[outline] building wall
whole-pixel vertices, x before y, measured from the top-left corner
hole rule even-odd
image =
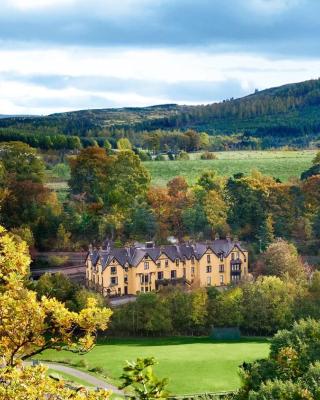
[[[99,259],[95,267],[88,256],[86,263],[86,275],[88,286],[100,292],[104,295],[122,295],[129,294],[133,295],[142,292],[156,291],[156,281],[182,279],[184,279],[195,287],[222,286],[229,284],[231,281],[235,283],[241,278],[245,277],[248,273],[248,253],[240,251],[236,246],[228,256],[221,259],[209,248],[202,257],[198,260],[194,258],[182,260],[181,259],[172,261],[166,254],[162,253],[155,263],[151,258],[147,257],[143,258],[137,266],[120,265],[116,259],[113,259],[109,265],[103,270]]]

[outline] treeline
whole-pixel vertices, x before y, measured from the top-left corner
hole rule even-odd
[[[238,327],[244,335],[270,336],[279,329],[290,328],[296,319],[311,317],[318,319],[320,315],[319,307],[320,303],[320,272],[310,273],[300,259],[295,248],[284,241],[280,241],[272,243],[259,259],[259,270],[254,271],[257,277],[243,282],[239,285],[222,290],[211,287],[187,291],[180,288],[167,287],[158,293],[140,294],[135,301],[114,309],[110,330],[115,335],[208,335],[215,328]]]
[[[254,92],[256,93],[236,100],[232,98],[221,102],[207,105],[189,106],[168,105],[140,108],[88,110],[67,113],[55,114],[46,117],[8,118],[0,119],[0,131],[13,130],[20,132],[32,132],[47,135],[48,132],[65,135],[77,136],[81,138],[82,143],[85,148],[85,138],[96,140],[100,138],[108,139],[115,149],[117,140],[121,137],[126,137],[130,139],[134,146],[154,149],[153,143],[155,134],[161,132],[160,143],[161,151],[167,146],[173,151],[175,147],[182,151],[188,148],[195,149],[186,142],[185,133],[191,129],[198,133],[205,132],[213,138],[217,136],[221,139],[226,136],[238,136],[237,144],[235,148],[244,149],[256,148],[261,149],[286,146],[305,147],[315,142],[319,144],[320,122],[319,114],[320,98],[320,79]],[[211,147],[215,151],[223,148]],[[153,138],[147,139],[149,133]]]
[[[142,240],[155,240],[159,243],[166,243],[168,237],[173,236],[181,241],[213,239],[217,234],[223,237],[230,233],[250,243],[253,254],[264,249],[278,236],[296,243],[304,254],[319,254],[320,222],[320,156],[315,157],[313,166],[303,174],[301,181],[283,182],[255,171],[249,175],[237,174],[229,178],[217,175],[214,171],[204,172],[194,185],[189,185],[183,177],[177,177],[168,182],[167,187],[152,187],[149,173],[141,162],[139,156],[129,149],[130,141],[122,139],[118,141],[118,151],[114,154],[109,148],[91,147],[80,150],[77,155],[67,157],[71,172],[64,167],[59,173],[69,177],[69,191],[66,198],[58,199],[55,192],[46,187],[45,163],[36,150],[21,142],[0,142],[0,189],[1,221],[7,228],[17,230],[28,239],[28,244],[39,249],[69,250],[87,248],[88,242],[101,243],[106,237],[113,238],[119,246]]]

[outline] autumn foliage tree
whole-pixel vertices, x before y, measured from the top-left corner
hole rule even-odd
[[[29,272],[30,257],[26,243],[6,232],[4,228],[0,227],[0,357],[2,365],[0,369],[0,398],[8,400],[36,399],[40,400],[44,399],[58,400],[64,398],[101,400],[109,398],[109,393],[105,391],[90,393],[83,391],[76,392],[65,387],[63,382],[58,383],[47,377],[45,367],[39,367],[35,368],[22,366],[20,362],[49,348],[58,350],[63,348],[81,352],[89,351],[94,345],[98,330],[105,330],[112,313],[109,309],[97,307],[97,301],[93,298],[89,298],[86,307],[78,313],[69,311],[64,304],[53,298],[48,298],[44,296],[39,300],[35,292],[28,289],[25,285]]]

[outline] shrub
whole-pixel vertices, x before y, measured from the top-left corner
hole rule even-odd
[[[104,371],[103,367],[99,366],[95,366],[91,368],[90,367],[89,371],[92,372],[100,374],[103,374],[104,372]]]
[[[80,359],[82,360],[76,361],[73,365],[76,367],[81,368],[88,369],[88,364],[86,360],[84,359]]]
[[[217,159],[217,157],[215,153],[206,151],[207,152],[202,153],[200,158],[202,159],[200,160],[212,160]]]
[[[48,261],[50,265],[50,266],[54,267],[58,267],[64,264],[68,261],[68,257],[66,256],[50,256],[48,257]]]
[[[176,160],[180,161],[185,160],[189,160],[190,158],[188,153],[184,151],[181,151],[176,158]]]

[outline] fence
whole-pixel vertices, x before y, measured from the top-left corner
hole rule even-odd
[[[225,399],[223,400],[231,399],[234,394],[237,392],[233,391],[225,391],[223,392],[217,392],[213,393],[211,392],[201,393],[181,395],[175,396],[169,396],[168,399],[171,400],[220,400]]]

